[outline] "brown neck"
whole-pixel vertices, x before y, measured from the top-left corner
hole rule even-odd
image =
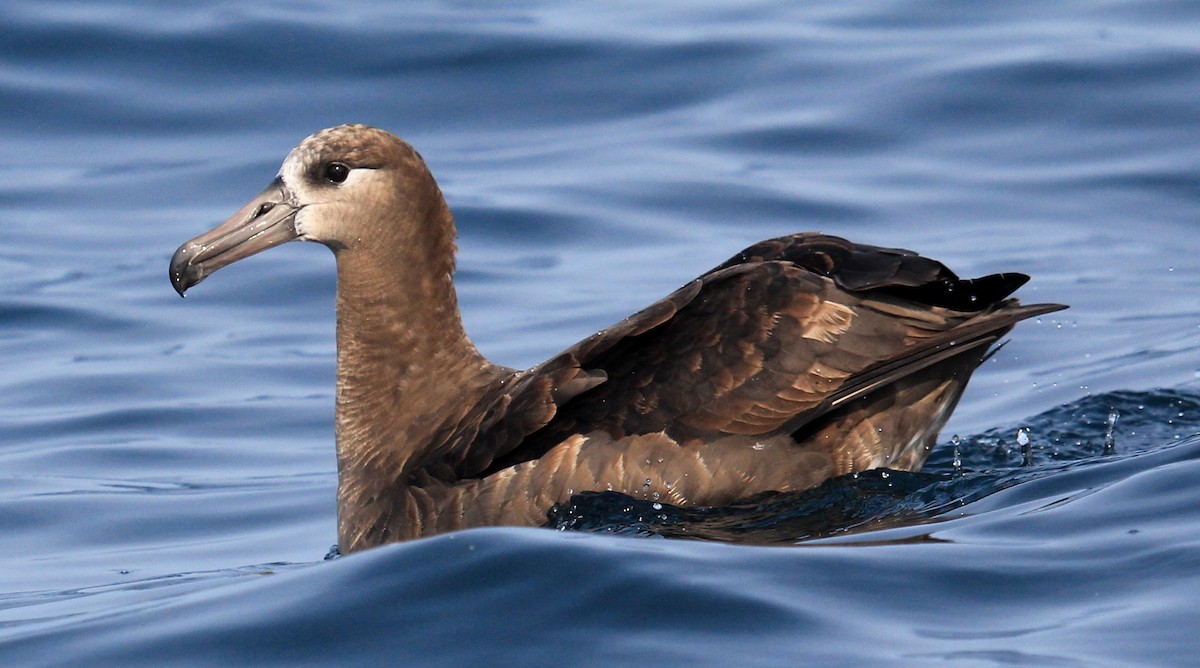
[[[498,370],[477,351],[464,332],[451,279],[453,268],[453,222],[444,203],[425,214],[417,234],[367,246],[338,249],[336,436],[339,473],[339,540],[343,551],[351,551],[367,540],[367,534],[393,523],[409,476],[439,424],[454,414],[462,402],[495,378]]]

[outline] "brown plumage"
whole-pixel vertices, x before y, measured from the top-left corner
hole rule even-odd
[[[482,357],[464,334],[452,281],[455,231],[450,211],[422,159],[408,144],[379,129],[353,124],[325,130],[305,139],[287,158],[276,181],[224,224],[180,247],[171,263],[171,279],[180,293],[223,265],[290,239],[320,241],[338,257],[337,424],[339,542],[343,552],[465,527],[506,524],[540,525],[551,507],[576,493],[608,489],[682,505],[727,503],[760,492],[806,489],[832,477],[875,467],[920,468],[973,372],[997,340],[1022,319],[1064,308],[1053,304],[1022,306],[1007,296],[1028,279],[1022,274],[1000,274],[964,281],[940,263],[907,251],[862,245],[822,234],[797,234],[756,244],[667,297],[530,370],[516,371],[494,365]]]

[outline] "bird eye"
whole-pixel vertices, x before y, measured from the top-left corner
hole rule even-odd
[[[337,162],[327,164],[323,171],[323,178],[333,183],[338,184],[345,182],[350,172],[350,168],[345,164]]]

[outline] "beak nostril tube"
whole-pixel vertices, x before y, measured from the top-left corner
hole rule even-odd
[[[173,286],[180,295],[221,267],[276,245],[296,239],[294,219],[297,208],[283,204],[290,196],[280,179],[276,179],[257,196],[217,227],[181,245],[171,259],[170,276]]]

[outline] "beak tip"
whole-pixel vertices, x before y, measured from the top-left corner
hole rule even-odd
[[[266,189],[227,220],[211,230],[179,246],[170,260],[169,279],[176,292],[183,298],[186,291],[220,268],[238,260],[279,244],[296,239],[295,217],[299,207],[288,203],[293,199],[280,178],[276,178]]]
[[[171,260],[169,268],[169,278],[173,287],[180,297],[185,297],[186,290],[200,281],[199,273],[190,261],[190,251],[188,244],[184,244],[176,251]]]

